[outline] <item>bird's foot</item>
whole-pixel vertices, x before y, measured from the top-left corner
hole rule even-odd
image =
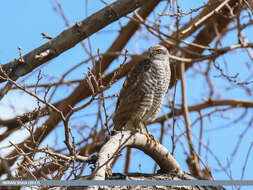
[[[155,140],[154,136],[148,131],[146,133],[147,137],[151,138],[149,139]]]
[[[156,147],[159,143],[158,139],[154,139],[155,143],[154,147],[155,146]]]
[[[159,143],[158,139],[155,139],[153,135],[149,133],[149,131],[146,132],[148,133],[146,133],[149,139],[151,139],[151,141],[154,141],[155,145],[154,143],[155,148]]]
[[[157,141],[149,131],[146,124],[144,122],[144,127],[146,131],[146,135],[148,139],[152,141],[153,139],[155,141],[155,145],[159,144],[157,142]]]
[[[159,143],[158,139],[155,139],[154,136],[147,131],[148,132],[143,134],[147,137],[148,141],[149,144],[151,142],[154,141],[154,146],[156,147]]]
[[[135,130],[141,134],[145,135],[147,138],[148,142],[146,143],[150,143],[150,140],[153,140],[154,137],[147,131],[147,133],[143,131],[142,126],[139,126],[137,130]]]
[[[139,132],[147,137],[147,142],[148,144],[153,141],[155,142],[155,145],[156,147],[158,143],[159,145],[159,141],[156,139],[154,137],[149,131],[147,128],[146,124],[143,125],[146,131],[146,132],[143,131],[142,126],[138,126],[137,132]]]

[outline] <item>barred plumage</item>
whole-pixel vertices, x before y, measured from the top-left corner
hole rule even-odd
[[[170,73],[169,56],[168,50],[164,47],[160,45],[154,45],[149,48],[149,58],[137,64],[129,73],[124,83],[119,96],[116,106],[115,112],[113,117],[113,121],[115,130],[135,130],[139,128],[142,131],[141,127],[150,119],[153,120],[157,115],[163,102],[164,97],[168,89],[169,84],[170,80]]]

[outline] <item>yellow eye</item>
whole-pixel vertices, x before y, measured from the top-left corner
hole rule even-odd
[[[158,49],[154,52],[157,54],[161,54],[162,52],[162,50],[160,49]]]

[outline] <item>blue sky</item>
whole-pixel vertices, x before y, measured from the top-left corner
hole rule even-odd
[[[67,27],[64,23],[59,14],[54,11],[50,0],[11,0],[1,2],[0,11],[1,24],[0,47],[0,63],[5,64],[18,57],[18,47],[22,47],[22,54],[25,54],[44,43],[48,40],[42,38],[41,33],[43,32],[50,36],[54,37]],[[246,126],[241,122],[232,126],[213,131],[211,129],[220,127],[233,120],[221,119],[218,115],[211,121],[205,119],[206,126],[203,130],[207,130],[204,137],[204,143],[210,143],[210,148],[218,155],[220,160],[225,163],[227,158],[232,154],[233,149],[237,142],[239,133],[240,135]],[[54,80],[60,77],[62,73],[69,69],[74,65],[88,58],[80,44],[67,51],[40,68],[44,77],[46,82],[50,76]],[[105,6],[100,0],[88,1],[88,14],[85,9],[86,1],[82,0],[68,1],[60,1],[66,17],[67,17],[71,24],[84,19],[88,15],[90,15]],[[11,103],[19,108],[17,110],[19,114],[27,110],[31,110],[37,104],[32,98],[21,93],[11,93],[0,102],[0,109],[5,111],[0,114],[0,118],[6,118],[14,115],[6,105]],[[203,77],[197,75],[192,77],[193,71],[189,70],[186,75],[187,95],[189,105],[191,105],[202,102],[202,98],[207,97],[206,85],[203,81]],[[105,51],[118,34],[119,26],[119,22],[115,22],[96,34],[90,37],[93,53],[96,54],[98,47],[102,53]],[[220,75],[216,69],[212,67],[211,77],[217,87],[216,91],[222,94],[221,98],[231,98],[252,100],[252,97],[249,96],[239,88],[235,87],[229,90],[224,90],[226,86],[231,85],[225,80],[215,76]],[[239,80],[242,80],[252,73],[244,65],[239,63],[247,61],[252,64],[252,60],[249,60],[247,54],[238,54],[236,51],[228,55],[225,60],[229,63],[230,75],[234,75],[239,72]],[[253,132],[250,128],[241,144],[238,154],[233,162],[231,167],[233,172],[234,179],[240,179],[241,172],[245,157],[252,139]],[[139,31],[127,45],[128,53],[141,53],[150,46],[158,42],[149,34],[146,35],[151,39],[146,40],[141,37]],[[132,161],[130,171],[143,172],[153,172],[153,162],[147,156],[143,157],[143,153],[139,151],[134,151],[135,157]],[[87,66],[91,67],[92,63],[87,63],[67,77],[70,79],[79,79],[84,77],[87,72]],[[189,11],[190,7],[194,8],[202,5],[206,1],[196,0],[194,1],[185,1],[179,2],[184,11]],[[176,158],[184,170],[188,171],[185,162],[185,157],[182,148],[177,148],[175,154]],[[72,92],[70,88],[63,88],[53,97],[53,102],[65,97]],[[225,37],[223,44],[225,46],[237,43],[236,38],[236,33],[232,33]],[[250,170],[253,166],[252,160],[253,155],[251,154],[245,173],[245,179],[252,179],[253,176]],[[123,81],[122,79],[109,90],[105,92],[107,95],[118,93]],[[169,131],[164,140],[164,145],[171,151],[171,131]],[[114,171],[122,172],[121,168],[125,157],[121,157],[115,166]],[[214,179],[228,179],[226,175],[222,172],[214,172]],[[107,71],[113,70],[123,60],[119,57]],[[238,117],[243,111],[238,109],[233,112],[230,111],[224,115],[234,114],[233,117]],[[45,145],[56,138],[54,132],[42,143]],[[149,127],[153,134],[158,138],[157,132],[159,129],[158,125]],[[177,93],[176,102],[180,104],[180,81],[177,85]],[[93,113],[97,111],[97,107],[91,105],[88,111],[82,114]],[[208,161],[209,165],[217,165],[217,162],[209,155]],[[111,105],[109,113],[113,112],[114,107],[115,99],[108,103],[107,106]],[[193,132],[198,136],[199,123],[193,128]],[[191,123],[199,116],[195,113],[191,115]],[[63,135],[63,126],[57,128],[57,133]],[[206,62],[198,63],[196,67],[206,67]],[[248,109],[249,115],[245,120],[248,121],[252,115],[252,110]],[[129,19],[124,19],[119,21],[123,26]],[[36,81],[35,75],[29,78],[29,82]],[[91,116],[91,120],[85,122],[90,125],[95,122]],[[216,63],[223,65],[223,59],[219,58]],[[178,127],[184,128],[183,122],[178,122]],[[169,17],[165,17],[162,22],[168,22]],[[167,112],[167,109],[163,109],[160,114]],[[72,123],[81,123],[78,119]],[[248,40],[252,42],[253,38],[252,35]],[[211,110],[204,110],[202,114],[206,113]],[[155,11],[159,12],[161,6]],[[246,29],[245,34],[250,33]],[[183,142],[187,148],[186,141]],[[13,140],[17,138],[12,137]]]

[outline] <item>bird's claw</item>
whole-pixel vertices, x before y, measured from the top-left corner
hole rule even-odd
[[[139,126],[137,131],[146,136],[148,141],[147,143],[150,143],[152,141],[156,142],[155,143],[154,147],[155,145],[156,147],[159,143],[160,142],[156,139],[154,137],[148,130],[146,125],[144,123],[144,127],[146,131],[147,132],[144,132],[141,126]]]

